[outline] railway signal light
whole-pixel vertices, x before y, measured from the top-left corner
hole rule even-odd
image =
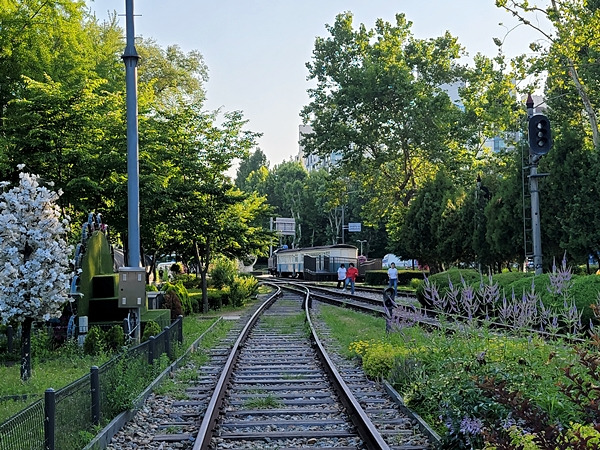
[[[544,155],[548,153],[552,146],[551,128],[549,119],[544,114],[537,114],[532,116],[529,120],[528,133],[529,131],[529,144],[531,153],[538,155]]]

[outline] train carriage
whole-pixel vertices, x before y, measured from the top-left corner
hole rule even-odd
[[[337,270],[343,262],[347,268],[350,262],[358,266],[358,251],[357,247],[346,244],[339,244],[337,245],[312,247],[293,249],[277,249],[269,260],[269,272],[273,275],[281,277],[295,277],[310,280],[316,280],[320,281],[337,279]]]

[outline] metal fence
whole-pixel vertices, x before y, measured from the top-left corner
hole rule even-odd
[[[94,435],[95,427],[102,422],[108,422],[119,413],[130,408],[134,399],[147,387],[160,370],[157,362],[162,354],[166,354],[172,361],[175,357],[175,346],[183,342],[183,319],[181,316],[158,335],[143,343],[131,348],[99,367],[92,367],[89,374],[58,390],[46,389],[44,400],[39,400],[0,425],[0,450],[80,450]],[[140,372],[147,376],[139,376]]]

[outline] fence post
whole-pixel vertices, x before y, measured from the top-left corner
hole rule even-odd
[[[130,330],[129,329],[129,324],[127,318],[124,318],[123,321],[123,327],[125,338],[125,343],[127,344],[129,337]]]
[[[8,353],[12,353],[13,351],[13,345],[14,331],[12,325],[8,325],[7,330],[7,334],[8,344],[7,342],[8,348]]]
[[[183,315],[179,315],[178,318],[179,323],[178,326],[178,340],[181,345],[183,342]]]
[[[155,347],[155,337],[150,335],[148,343],[149,347],[148,356],[148,365],[152,365],[154,361]]]
[[[92,424],[97,426],[100,422],[100,393],[99,372],[99,368],[96,366],[92,366],[91,369],[91,406]]]
[[[51,388],[47,388],[45,392],[45,409],[44,432],[44,446],[45,450],[55,450],[55,429],[56,423],[55,416],[56,412],[55,395],[55,390]]]
[[[165,345],[168,358],[171,360],[173,359],[173,352],[171,346],[171,340],[170,327],[166,326],[164,330],[165,336]]]

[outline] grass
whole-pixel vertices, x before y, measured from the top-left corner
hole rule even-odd
[[[249,409],[272,409],[281,407],[282,404],[279,398],[273,395],[269,394],[264,397],[259,397],[247,399],[243,404],[244,408]]]
[[[466,329],[462,332],[448,333],[447,329],[428,331],[417,326],[403,328],[388,335],[385,331],[385,320],[322,304],[319,315],[328,325],[344,356],[361,359],[364,371],[372,378],[385,377],[394,385],[410,408],[419,414],[443,436],[447,433],[446,423],[459,423],[463,417],[480,417],[479,411],[489,411],[489,416],[505,414],[506,409],[485,396],[477,381],[493,379],[505,381],[512,392],[519,392],[548,414],[550,418],[567,424],[582,419],[577,410],[560,392],[558,383],[565,380],[562,369],[575,363],[577,359],[570,346],[560,341],[547,342],[536,336],[501,335],[486,329]]]
[[[261,324],[265,326],[265,328],[271,330],[275,330],[275,329],[284,334],[293,334],[299,331],[304,329],[304,313],[300,311],[297,315],[281,317],[276,317],[268,316],[261,318]]]
[[[110,359],[112,355],[104,353],[98,356],[92,356],[84,355],[80,348],[75,344],[56,352],[49,352],[47,338],[43,333],[40,337],[32,338],[32,377],[25,382],[20,379],[20,367],[19,362],[9,366],[0,366],[0,399],[18,395],[28,395],[27,399],[15,401],[11,399],[0,401],[0,424],[43,396],[46,389],[51,388],[57,390],[89,373],[91,366],[100,366]],[[184,317],[183,329],[184,339],[183,345],[178,346],[175,354],[180,354],[214,323],[215,318],[205,319],[198,315]],[[199,366],[205,363],[208,358],[202,350],[215,345],[227,332],[232,325],[231,323],[222,323],[200,343],[200,351],[193,352],[189,359]],[[178,386],[170,386],[171,390],[182,395]],[[161,387],[163,391],[167,388]]]

